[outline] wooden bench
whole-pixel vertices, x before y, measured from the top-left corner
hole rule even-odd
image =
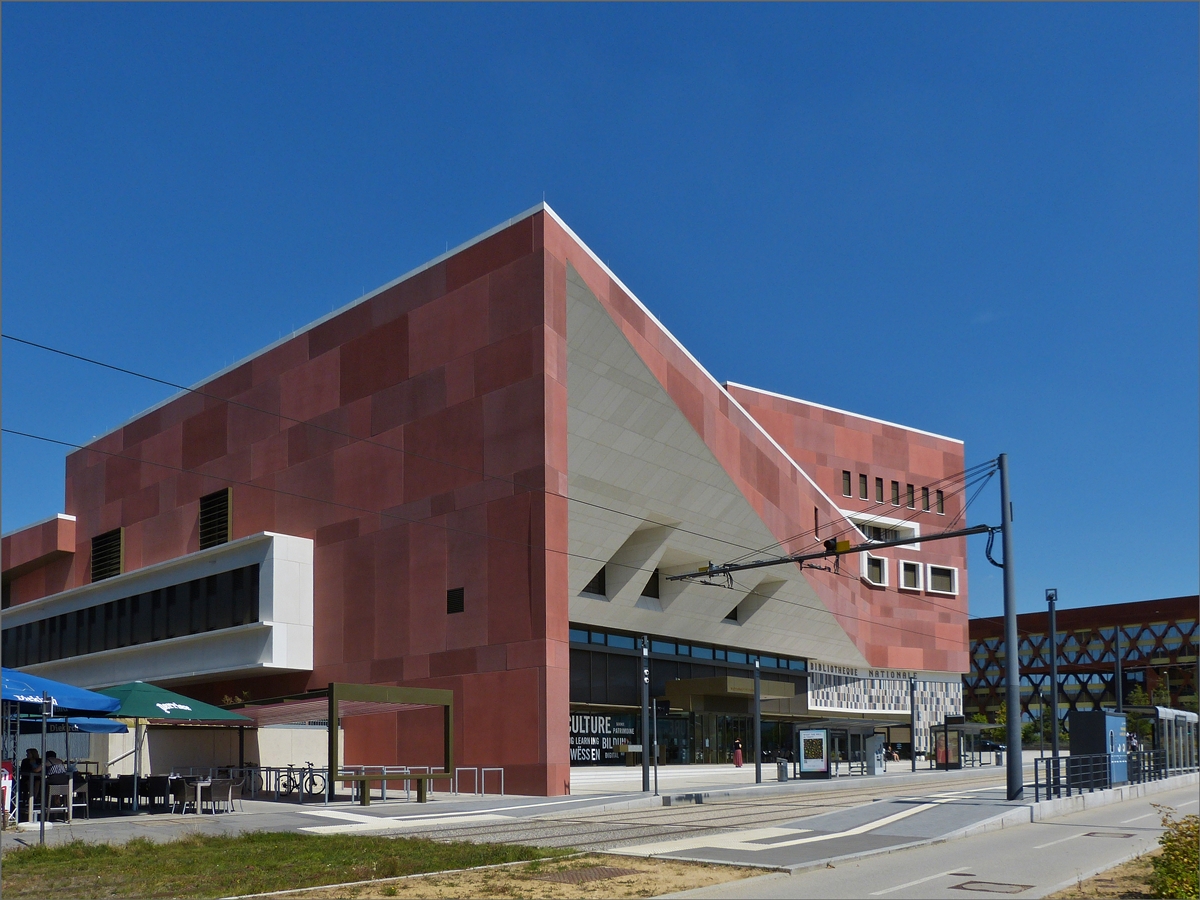
[[[359,803],[363,806],[370,806],[370,783],[417,781],[417,802],[422,803],[427,802],[428,782],[437,779],[451,779],[453,774],[446,772],[420,773],[393,773],[389,774],[353,773],[343,772],[338,775],[335,781],[345,783],[354,782],[359,784]]]

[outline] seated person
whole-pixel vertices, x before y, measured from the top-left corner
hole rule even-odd
[[[48,778],[52,778],[55,776],[65,776],[69,775],[67,767],[57,756],[56,751],[50,750],[46,752],[45,767],[46,773]]]
[[[37,797],[40,790],[40,777],[43,770],[42,760],[37,750],[31,747],[27,749],[25,758],[21,761],[19,769],[19,789],[22,800],[21,804],[24,809],[27,797]]]
[[[22,777],[34,774],[39,774],[42,770],[42,762],[37,749],[31,747],[26,750],[26,758],[20,763],[19,772]]]

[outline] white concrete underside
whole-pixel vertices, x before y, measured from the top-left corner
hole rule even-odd
[[[570,620],[578,623],[823,660],[843,665],[866,666],[867,662],[794,565],[746,572],[735,577],[735,589],[662,580],[659,601],[638,596],[655,566],[665,574],[693,570],[699,563],[726,561],[756,548],[773,547],[776,539],[574,269],[567,268],[568,369],[568,454],[570,498],[569,510]],[[608,560],[606,600],[580,592]],[[738,624],[723,621],[726,614],[750,595]]]
[[[158,683],[180,683],[216,675],[258,674],[283,671],[311,671],[313,666],[313,551],[311,539],[266,532],[4,610],[3,625],[9,627],[47,618],[255,564],[259,566],[259,621],[239,626],[81,655],[23,667],[22,671],[88,688],[99,688],[140,680]]]

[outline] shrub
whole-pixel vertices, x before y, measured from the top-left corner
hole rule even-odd
[[[1163,852],[1152,860],[1151,889],[1155,897],[1176,900],[1195,900],[1200,897],[1200,817],[1194,814],[1178,819],[1173,818],[1174,810],[1154,804],[1161,815],[1161,822],[1166,830],[1160,837],[1159,842]]]

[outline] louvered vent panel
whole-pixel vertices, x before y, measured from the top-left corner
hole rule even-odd
[[[91,580],[94,582],[121,574],[123,559],[123,537],[122,530],[118,528],[92,538],[91,569]]]
[[[464,613],[464,588],[459,588],[449,589],[447,592],[447,614]]]
[[[230,540],[229,489],[225,489],[200,498],[199,530],[200,536],[199,547],[204,549],[226,543]]]

